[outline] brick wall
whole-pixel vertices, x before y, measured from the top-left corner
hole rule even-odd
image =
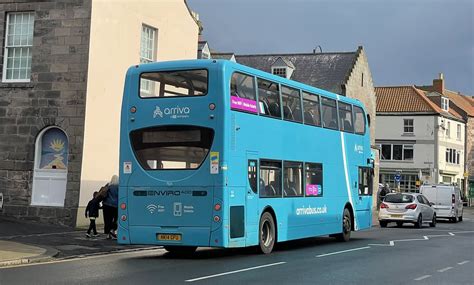
[[[71,0],[69,1],[0,1],[0,41],[2,45],[0,61],[0,77],[3,70],[3,60],[6,13],[10,12],[33,11],[35,15],[32,55],[32,74],[30,83],[0,83],[0,191],[4,196],[4,207],[0,214],[74,226],[78,203],[84,127],[85,101],[86,96],[91,4],[91,0]],[[69,137],[69,160],[65,207],[38,207],[30,206],[35,152],[35,141],[40,131],[47,126],[59,126]]]

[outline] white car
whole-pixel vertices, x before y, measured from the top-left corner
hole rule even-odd
[[[421,228],[423,223],[429,223],[430,227],[436,227],[436,213],[427,198],[420,194],[414,193],[391,193],[387,194],[380,206],[378,218],[381,227],[386,227],[388,223],[395,222],[397,226],[401,226],[405,223],[413,223],[417,228]]]
[[[450,185],[424,185],[420,187],[420,193],[427,197],[430,201],[434,203],[433,207],[436,212],[438,218],[444,218],[448,219],[453,222],[462,221],[463,219],[463,204],[461,195],[461,191],[458,187]]]

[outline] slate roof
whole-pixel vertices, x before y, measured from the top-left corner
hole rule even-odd
[[[423,90],[418,89],[414,86],[395,86],[391,87],[375,87],[376,99],[376,113],[415,113],[440,114],[446,117],[462,120],[461,115],[451,108],[449,108],[449,113],[443,110],[428,98]]]
[[[214,59],[220,59],[231,60],[234,55],[234,53],[225,53],[211,52],[211,58]]]
[[[357,51],[353,52],[314,53],[302,54],[271,54],[249,55],[236,55],[235,57],[237,62],[245,65],[271,73],[271,68],[274,62],[280,57],[285,61],[289,61],[295,68],[293,73],[291,79],[297,81],[339,94],[343,94],[342,86],[346,83],[362,48],[360,46]]]

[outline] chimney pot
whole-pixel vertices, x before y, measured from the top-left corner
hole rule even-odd
[[[444,79],[444,77],[443,73],[439,73],[439,79],[442,80]]]
[[[433,82],[433,89],[438,93],[443,94],[444,92],[444,77],[443,73],[439,73],[439,79],[434,79]]]

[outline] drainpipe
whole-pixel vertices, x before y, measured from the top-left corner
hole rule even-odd
[[[435,184],[438,184],[439,182],[439,163],[438,159],[439,155],[439,131],[440,125],[438,121],[439,116],[434,116],[434,124],[435,128],[434,137],[435,135],[434,142],[435,140],[434,147],[434,169],[436,169],[435,174]]]

